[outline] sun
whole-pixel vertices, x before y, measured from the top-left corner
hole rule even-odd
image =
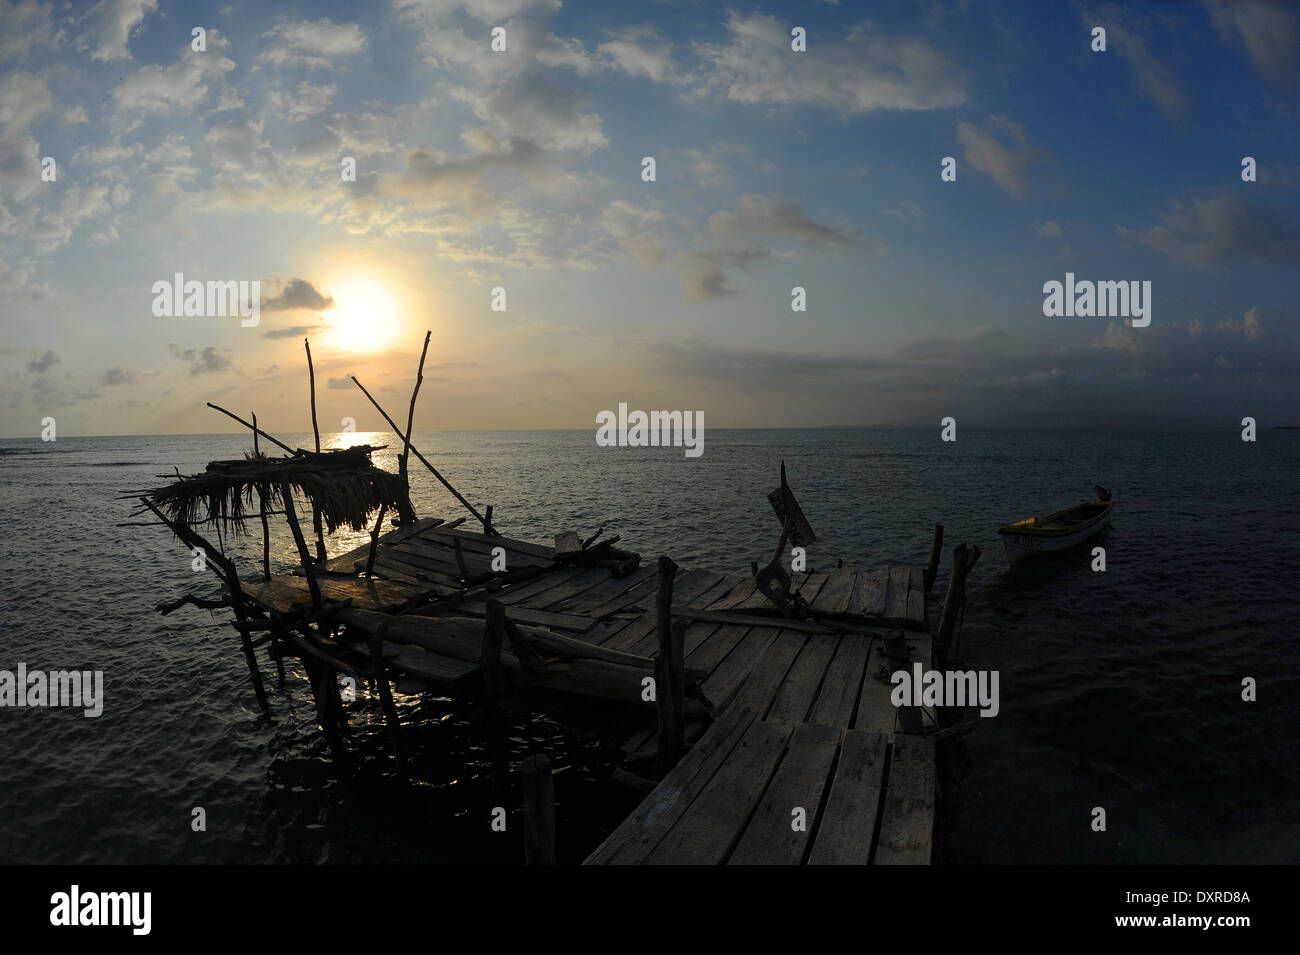
[[[330,323],[329,343],[338,349],[351,352],[377,352],[391,345],[399,334],[401,322],[401,309],[398,301],[383,281],[368,275],[351,275],[332,285],[330,291],[335,303],[334,309],[327,314]]]

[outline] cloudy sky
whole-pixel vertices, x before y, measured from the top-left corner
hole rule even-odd
[[[404,408],[425,329],[433,331],[417,428],[592,428],[601,408],[701,409],[710,427],[929,424],[950,413],[968,425],[1228,425],[1250,413],[1263,425],[1300,419],[1300,127],[1297,5],[1269,2],[1159,4],[918,2],[713,4],[674,0],[603,4],[539,0],[390,0],[367,4],[0,1],[0,434],[33,437],[50,415],[63,435],[230,431],[205,400],[257,414],[274,431],[309,428],[302,337],[312,339],[324,428],[350,415],[362,431],[382,424],[346,376],[356,374],[395,414]],[[1152,324],[1043,316],[1043,283],[1077,278],[1152,282]],[[190,281],[261,281],[262,319],[155,316],[153,285],[180,272]],[[791,311],[792,287],[806,288],[807,311]],[[1258,181],[1242,182],[1244,156],[1257,160]],[[956,159],[957,181],[940,180],[943,157]],[[792,28],[805,28],[807,52],[791,50]],[[642,181],[643,157],[655,157],[657,181]],[[1091,50],[1096,26],[1107,29],[1107,51]],[[493,27],[505,28],[506,51],[491,50]],[[491,309],[493,288],[506,289],[506,311]],[[355,159],[356,182],[341,177],[345,158]],[[191,48],[194,28],[205,29],[205,51]]]

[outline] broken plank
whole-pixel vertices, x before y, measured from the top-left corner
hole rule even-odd
[[[887,789],[884,800],[879,838],[874,857],[874,864],[898,864],[927,865],[931,862],[935,804],[935,743],[931,738],[898,735],[894,739]]]

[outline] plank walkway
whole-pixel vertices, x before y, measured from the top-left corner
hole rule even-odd
[[[910,566],[792,574],[792,584],[811,608],[810,621],[785,621],[756,589],[753,578],[680,568],[673,584],[673,613],[691,620],[685,632],[685,667],[701,674],[700,688],[714,709],[711,726],[701,715],[687,727],[693,748],[589,859],[588,863],[861,863],[929,863],[935,800],[934,742],[900,733],[890,701],[885,636],[905,632],[911,659],[929,666],[930,636],[922,568]],[[511,579],[489,596],[505,605],[508,619],[648,661],[658,653],[656,605],[658,562],[648,561],[622,578],[607,568],[556,563],[552,547],[471,532],[428,518],[380,537],[374,570],[383,580],[322,576],[322,592],[329,600],[350,600],[353,610],[393,614],[415,597],[451,597],[467,578],[490,572],[493,547],[505,548]],[[449,656],[395,637],[384,644],[385,662],[403,673],[453,686],[478,677],[477,656],[467,652]],[[287,575],[245,585],[246,593],[267,609],[280,611],[311,606],[305,578]],[[623,744],[630,759],[649,757],[657,750],[652,704],[643,704],[632,688],[627,704],[644,706],[651,719]],[[337,576],[364,569],[369,544],[330,560],[326,568]],[[458,601],[453,612],[461,618],[486,616],[486,597]],[[414,609],[410,626],[436,627],[442,608],[423,620]],[[802,811],[802,829],[794,824],[797,809]]]

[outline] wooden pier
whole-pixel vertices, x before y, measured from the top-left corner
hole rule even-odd
[[[683,659],[714,715],[694,720],[698,741],[618,830],[590,857],[590,863],[929,863],[935,806],[935,743],[926,737],[903,734],[885,677],[895,666],[885,640],[903,640],[909,662],[930,663],[930,634],[922,567],[895,567],[863,572],[846,568],[792,577],[812,612],[808,620],[784,620],[756,590],[754,578],[680,569],[673,583],[673,616],[685,619]],[[545,630],[608,652],[590,657],[640,668],[631,680],[611,681],[604,697],[635,706],[640,700],[641,676],[652,671],[657,648],[659,563],[650,563],[621,578],[608,568],[555,564],[553,548],[422,522],[379,539],[373,567],[383,578],[324,578],[320,584],[326,599],[351,603],[337,615],[361,637],[389,623],[383,655],[390,669],[448,687],[472,685],[481,678],[482,627],[454,622],[488,615],[483,598],[437,604],[437,615],[400,609],[421,597],[447,600],[458,592],[457,575],[487,571],[493,546],[539,574],[518,585],[507,584],[491,592],[512,622]],[[305,579],[294,575],[243,586],[267,610],[282,613],[311,605]],[[514,667],[519,685],[564,690],[562,674],[545,670],[579,663],[573,658]],[[658,752],[657,725],[650,721],[624,745],[632,760]],[[368,558],[369,545],[329,561],[330,572],[345,573]]]
[[[256,651],[265,647],[284,685],[284,657],[299,657],[310,679],[318,717],[336,759],[351,762],[339,676],[372,685],[380,699],[399,772],[404,774],[404,746],[391,683],[404,692],[434,691],[487,702],[490,722],[499,728],[512,695],[524,690],[576,695],[627,714],[624,779],[649,790],[642,804],[589,856],[588,863],[928,864],[932,860],[939,742],[972,726],[920,707],[894,707],[889,676],[896,670],[943,665],[964,597],[964,580],[979,551],[956,547],[947,598],[932,639],[928,606],[942,550],[942,526],[936,526],[929,565],[787,573],[788,545],[804,548],[816,539],[781,471],[781,485],[768,496],[782,528],[770,563],[746,576],[680,568],[666,556],[647,563],[600,530],[585,540],[566,530],[547,545],[507,538],[492,524],[492,508],[477,510],[410,443],[409,419],[398,475],[374,467],[368,446],[332,451],[292,449],[255,426],[252,457],[213,463],[203,472],[138,495],[143,506],[192,550],[203,551],[226,591],[220,600],[186,595],[157,608],[167,614],[184,605],[231,608],[258,702],[271,713]],[[532,756],[521,769],[528,797],[529,859],[550,861],[554,795],[546,759]],[[413,453],[475,517],[478,527],[414,515],[405,468]],[[262,579],[242,579],[220,536],[215,547],[195,527],[240,527],[260,519],[263,533]],[[295,573],[269,573],[269,514],[283,514],[301,560]],[[366,528],[377,510],[369,543],[326,560],[325,528]],[[297,513],[295,491],[311,513],[317,554],[312,556]],[[257,451],[258,435],[289,453],[270,459]]]

